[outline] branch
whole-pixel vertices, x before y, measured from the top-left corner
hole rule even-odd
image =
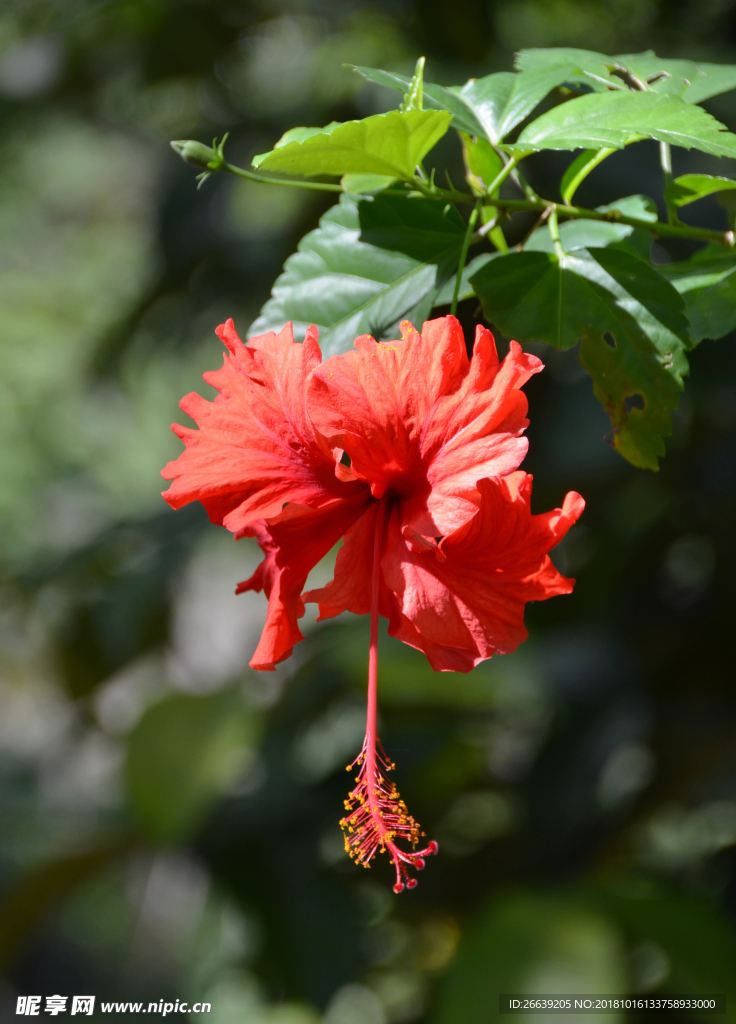
[[[553,212],[566,219],[584,219],[625,224],[648,231],[655,238],[662,236],[679,237],[713,242],[732,249],[736,243],[733,231],[720,232],[688,225],[653,222],[627,216],[616,209],[604,212],[556,203],[539,198],[528,198],[524,200],[510,200],[487,196],[484,204],[509,213],[531,211],[550,216]],[[345,192],[341,184],[300,181],[264,176],[231,164],[224,159],[223,149],[227,136],[218,144],[214,142],[214,150],[191,140],[172,142],[172,147],[185,161],[206,169],[199,177],[201,185],[212,173],[223,171],[260,183],[337,193]],[[414,191],[409,193],[403,189],[384,189],[384,194],[400,195],[409,199],[414,194],[458,204],[476,205],[478,196],[452,189],[443,189],[415,178],[409,185]],[[471,244],[483,238],[494,226],[492,220],[472,236]],[[498,177],[505,178],[516,166],[511,160]]]
[[[339,184],[312,182],[304,182],[296,180],[282,179],[260,175],[224,161],[216,170],[226,171],[237,176],[261,183],[294,187],[298,188],[342,193],[345,189]]]
[[[726,248],[733,248],[736,243],[733,231],[722,232],[681,224],[670,224],[657,221],[653,222],[625,215],[616,209],[603,212],[542,200],[514,200],[494,199],[487,204],[511,213],[531,211],[543,212],[548,211],[548,216],[555,211],[561,219],[584,219],[614,223],[619,223],[646,230],[656,238],[663,236],[688,238],[694,240],[708,241],[723,245]],[[474,236],[473,241],[479,241],[487,232],[482,227]]]

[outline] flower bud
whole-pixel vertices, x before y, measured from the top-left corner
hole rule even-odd
[[[197,141],[191,140],[175,140],[170,143],[171,147],[187,162],[196,166],[207,169],[210,163],[218,161],[218,154],[211,148]]]

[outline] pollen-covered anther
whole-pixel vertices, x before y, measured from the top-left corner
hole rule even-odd
[[[367,867],[377,852],[388,852],[396,871],[395,893],[399,893],[405,888],[413,889],[417,883],[409,874],[409,869],[422,870],[425,866],[425,857],[437,852],[437,844],[433,841],[424,849],[416,851],[405,851],[397,847],[394,840],[402,839],[416,846],[422,833],[418,824],[409,813],[394,784],[388,782],[385,773],[395,766],[389,762],[381,745],[377,741],[372,781],[367,778],[372,760],[365,757],[365,747],[354,763],[362,765],[355,785],[344,804],[351,813],[340,822],[345,838],[345,848],[355,862]]]

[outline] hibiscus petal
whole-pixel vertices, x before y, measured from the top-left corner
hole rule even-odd
[[[388,630],[390,635],[423,652],[427,657],[434,671],[442,671],[466,673],[472,670],[478,662],[472,651],[466,648],[450,646],[446,636],[436,642],[430,637],[424,636],[410,620],[402,614],[397,603],[390,618]]]
[[[402,524],[428,537],[447,534],[475,515],[478,501],[476,482],[483,477],[507,474],[516,469],[526,454],[527,440],[520,436],[527,425],[527,401],[519,390],[532,374],[543,368],[540,359],[524,353],[514,341],[504,363],[499,363],[492,334],[479,326],[472,360],[468,362],[460,323],[452,316],[426,322],[420,336],[409,324],[402,325],[404,340],[379,344],[367,336],[355,340],[356,351],[332,357],[313,372],[308,395],[309,411],[317,428],[350,456],[352,474],[368,483],[376,499],[391,490],[402,499]]]
[[[294,343],[291,323],[277,335],[272,332],[252,339],[244,346],[230,320],[216,331],[229,350],[221,370],[205,374],[203,378],[220,392],[212,403],[193,392],[183,399],[180,407],[198,423],[199,431],[174,425],[173,429],[186,445],[186,450],[162,470],[163,477],[174,481],[163,496],[174,509],[198,499],[205,506],[212,521],[238,533],[254,520],[278,515],[286,502],[296,502],[316,508],[339,497],[353,494],[364,485],[339,481],[335,475],[335,458],[324,440],[313,428],[305,407],[306,389],[311,372],[321,361],[316,328],[310,328],[303,344]]]
[[[470,370],[462,386],[455,394],[443,398],[438,404],[431,422],[427,424],[425,445],[434,452],[428,470],[428,478],[432,489],[427,508],[439,534],[444,535],[456,529],[474,513],[477,501],[472,509],[458,507],[456,497],[472,495],[479,479],[505,475],[517,469],[527,452],[528,440],[521,435],[528,425],[528,401],[521,389],[531,376],[543,370],[543,363],[535,356],[523,352],[517,342],[512,341],[507,357],[499,365],[492,333],[479,324]]]
[[[584,500],[574,492],[567,494],[562,508],[538,516],[530,513],[531,476],[520,471],[506,478],[479,481],[480,507],[472,519],[440,542],[444,561],[428,551],[411,550],[401,534],[398,515],[391,518],[382,565],[383,578],[398,602],[389,625],[389,633],[426,653],[435,671],[466,671],[495,653],[510,653],[528,636],[523,620],[525,603],[571,592],[575,581],[559,575],[547,554],[583,512]]]
[[[344,542],[337,555],[333,580],[322,588],[306,592],[301,596],[305,602],[319,604],[319,621],[336,616],[347,610],[356,614],[368,614],[371,608],[372,572],[375,527],[379,503],[371,499],[365,511],[345,535]],[[383,583],[379,592],[379,612],[388,619],[391,606],[391,594]]]
[[[355,340],[355,351],[331,357],[313,375],[309,393],[309,411],[318,429],[347,450],[354,475],[370,483],[374,496],[379,498],[390,488],[403,495],[427,483],[421,465],[421,434],[428,417],[439,398],[456,390],[467,373],[469,364],[461,328],[454,316],[425,324],[423,335],[418,334],[407,321],[402,326],[404,340],[379,343],[366,335]]]
[[[265,626],[250,665],[257,670],[273,670],[277,663],[289,657],[295,644],[304,638],[296,621],[305,613],[301,593],[309,572],[363,513],[372,500],[366,489],[360,493],[314,510],[291,502],[275,520],[253,522],[243,533],[256,537],[265,557],[252,577],[238,585],[235,593],[264,590],[269,601]]]

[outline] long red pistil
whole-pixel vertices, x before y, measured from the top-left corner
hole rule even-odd
[[[346,850],[355,861],[367,868],[376,853],[388,851],[396,870],[394,892],[399,893],[405,888],[413,889],[418,881],[409,875],[408,869],[422,870],[425,866],[425,857],[437,853],[438,845],[433,840],[423,850],[407,852],[396,847],[395,839],[403,839],[416,846],[422,833],[418,824],[409,813],[394,784],[385,775],[396,766],[388,759],[377,735],[378,608],[379,600],[380,564],[386,501],[382,498],[376,513],[372,573],[372,589],[366,735],[361,752],[347,770],[351,770],[357,763],[360,767],[355,786],[344,803],[348,814],[340,823],[344,832]]]

